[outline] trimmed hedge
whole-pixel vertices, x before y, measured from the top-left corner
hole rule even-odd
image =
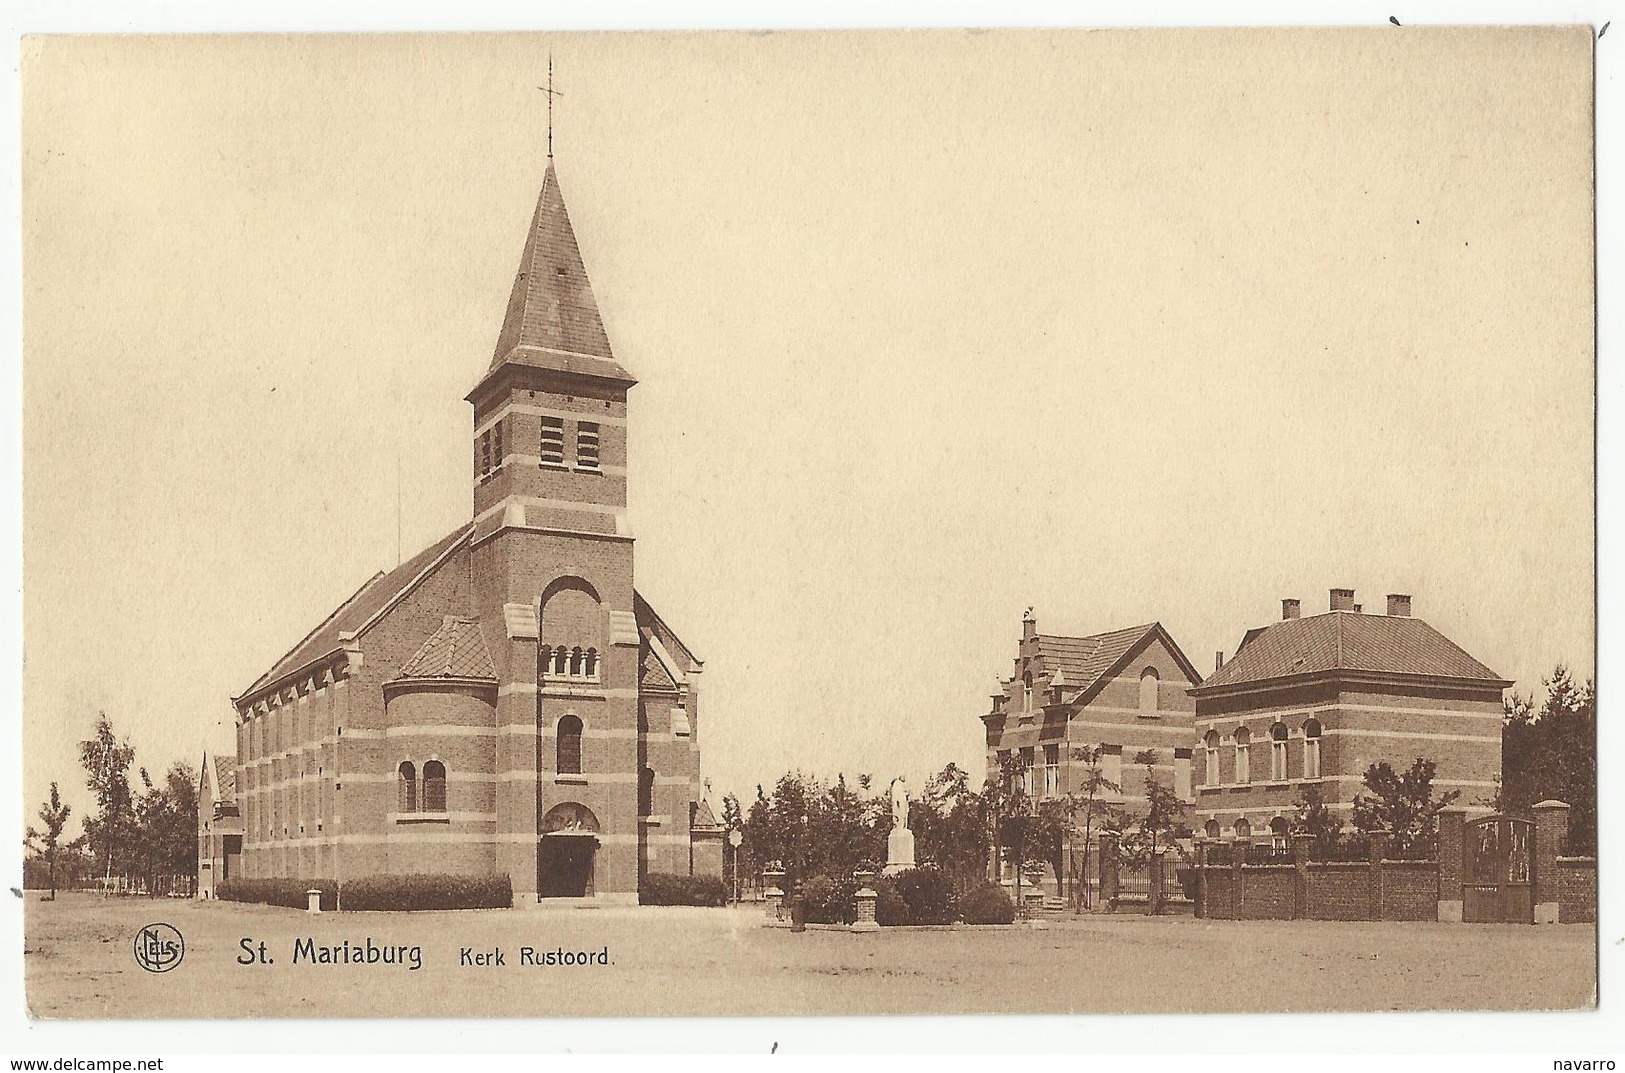
[[[909,922],[915,925],[943,925],[952,923],[957,919],[955,889],[947,873],[928,865],[901,872],[892,878],[897,892],[907,906]]]
[[[960,912],[963,920],[970,924],[1009,924],[1013,922],[1015,914],[1013,903],[1003,889],[996,885],[989,883],[967,891],[960,899]]]
[[[694,876],[666,873],[648,873],[640,884],[639,903],[643,905],[685,905],[719,907],[726,905],[726,891],[721,879],[715,876]]]
[[[512,905],[512,887],[508,876],[473,876],[442,874],[417,874],[397,876],[366,876],[347,881],[342,891],[345,911],[419,911],[479,908],[506,908]],[[281,877],[228,880],[217,885],[217,896],[223,900],[268,904],[300,909],[308,907],[306,890],[321,889],[320,904],[323,911],[334,911],[337,906],[337,888],[333,880],[315,880]]]
[[[839,881],[823,874],[808,879],[801,893],[808,923],[835,924],[850,924],[856,920],[856,883],[850,879]]]
[[[348,881],[343,890],[344,910],[351,911],[420,911],[487,908],[510,908],[514,902],[509,875],[410,874],[399,876],[370,876]]]
[[[314,880],[281,877],[277,878],[241,878],[222,881],[216,887],[216,895],[220,900],[274,905],[305,910],[308,904],[307,890],[320,889],[320,906],[325,911],[333,911],[336,907],[336,884],[330,880]]]
[[[873,886],[877,893],[876,914],[876,922],[883,927],[904,926],[913,923],[908,905],[899,892],[895,883],[890,876],[876,881]]]

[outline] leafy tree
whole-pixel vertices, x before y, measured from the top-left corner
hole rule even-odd
[[[138,771],[143,790],[134,803],[135,829],[133,856],[138,863],[148,894],[152,897],[167,892],[170,881],[179,876],[196,876],[197,772],[188,764],[176,761],[168,770],[162,783],[155,784],[144,767]]]
[[[48,870],[49,891],[48,900],[56,900],[58,880],[58,861],[62,849],[61,838],[72,808],[61,801],[58,784],[54,780],[49,787],[49,799],[41,807],[37,815],[44,829],[27,828],[24,845],[44,861]]]
[[[1295,814],[1289,829],[1294,833],[1303,833],[1311,836],[1310,854],[1313,858],[1319,860],[1330,860],[1336,858],[1341,838],[1341,825],[1324,803],[1321,785],[1311,783],[1305,786],[1301,795],[1294,803]]]
[[[134,757],[134,751],[127,739],[118,739],[105,713],[99,713],[92,737],[80,743],[80,758],[87,775],[86,782],[96,801],[97,812],[84,821],[85,836],[92,852],[99,858],[105,881],[112,877],[117,854],[129,848],[134,832],[133,798],[127,773]]]
[[[971,789],[969,773],[950,762],[942,771],[928,778],[920,798],[911,803],[910,824],[915,834],[918,855],[922,863],[933,864],[949,876],[958,890],[965,891],[985,881],[990,849],[989,828],[982,796]]]
[[[1502,734],[1502,775],[1493,805],[1500,811],[1527,814],[1532,805],[1548,798],[1570,803],[1569,852],[1595,851],[1597,835],[1597,787],[1595,693],[1593,682],[1575,683],[1567,667],[1561,664],[1543,682],[1547,694],[1538,709],[1531,698],[1513,693],[1506,703]]]
[[[995,863],[1006,860],[1012,864],[1015,875],[1015,900],[1019,913],[1022,902],[1023,871],[1030,859],[1037,809],[1025,786],[1026,766],[1017,755],[1006,753],[999,756],[997,769],[985,783],[982,793],[986,803],[985,813],[989,820],[993,838]]]
[[[1083,812],[1084,850],[1081,864],[1074,856],[1073,907],[1075,913],[1079,913],[1087,906],[1090,898],[1087,877],[1094,827],[1100,812],[1099,799],[1106,794],[1116,795],[1121,792],[1121,787],[1105,777],[1101,763],[1105,753],[1105,745],[1074,749],[1073,759],[1084,764],[1081,787],[1068,798],[1072,814]]]
[[[1431,760],[1418,757],[1409,770],[1400,775],[1386,762],[1371,765],[1363,775],[1366,792],[1356,796],[1353,803],[1353,824],[1365,837],[1380,832],[1387,832],[1391,839],[1389,851],[1396,859],[1414,859],[1427,857],[1436,851],[1438,814],[1460,797],[1459,791],[1450,791],[1435,801],[1431,789],[1437,765]]]
[[[1164,784],[1155,777],[1156,751],[1145,750],[1136,754],[1134,762],[1145,767],[1144,781],[1148,810],[1138,826],[1148,840],[1149,853],[1153,855],[1172,844],[1177,830],[1183,825],[1184,805],[1171,786]]]

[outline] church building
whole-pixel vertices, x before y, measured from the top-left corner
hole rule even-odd
[[[550,155],[490,365],[470,391],[472,518],[393,569],[372,577],[235,698],[238,755],[231,782],[242,821],[240,875],[337,880],[420,873],[509,876],[517,906],[549,898],[633,903],[647,873],[721,874],[721,830],[703,799],[700,764],[702,662],[634,587],[634,543],[626,517],[628,394],[636,381],[615,357],[591,288]]]

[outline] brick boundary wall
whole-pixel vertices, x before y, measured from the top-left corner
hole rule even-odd
[[[1563,923],[1595,923],[1597,919],[1597,862],[1595,857],[1557,857],[1556,864],[1559,911],[1559,921]]]

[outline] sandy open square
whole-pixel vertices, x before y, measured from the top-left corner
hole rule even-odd
[[[763,928],[760,910],[664,908],[387,914],[322,914],[218,902],[130,899],[106,901],[78,892],[44,903],[31,891],[26,911],[27,994],[33,1016],[52,1018],[235,1017],[781,1015],[867,1012],[938,1013],[1189,1012],[1577,1008],[1594,1003],[1595,929],[1591,926],[1477,926],[1401,923],[1244,922],[1114,916],[1052,922],[1047,928],[886,932],[872,935]],[[293,963],[296,941],[307,937],[317,946],[420,946],[423,967]],[[156,975],[137,967],[131,945],[139,928],[165,920],[185,935],[186,954],[176,970]],[[522,949],[608,952],[609,964],[568,967],[519,965]],[[472,956],[501,947],[503,966],[459,965],[465,946]],[[245,937],[257,962],[239,966]],[[260,941],[273,963],[257,964]]]

